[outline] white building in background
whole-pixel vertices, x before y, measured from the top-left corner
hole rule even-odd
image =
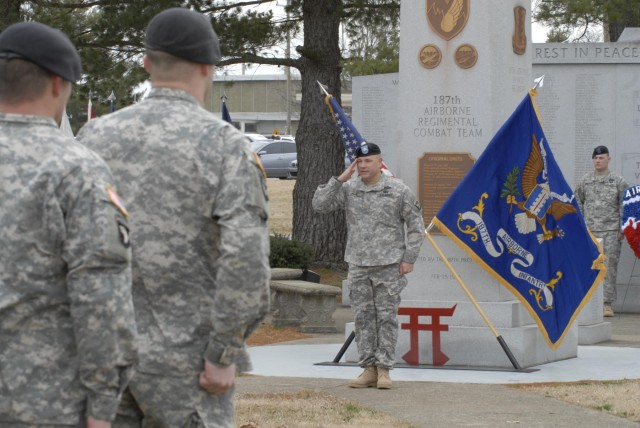
[[[226,104],[235,126],[243,132],[250,133],[271,134],[277,129],[280,134],[288,134],[295,135],[299,124],[301,99],[301,79],[299,73],[292,73],[288,84],[286,74],[264,74],[215,76],[213,81],[211,94],[206,101],[206,108],[215,113],[220,113],[222,97],[226,95]],[[342,96],[343,107],[348,114],[351,109],[351,94],[350,81],[347,88],[343,87]],[[287,129],[288,116],[291,127]]]

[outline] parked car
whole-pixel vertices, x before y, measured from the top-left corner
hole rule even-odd
[[[261,134],[255,133],[246,133],[244,134],[252,143],[255,142],[265,142],[272,141],[272,139],[268,138]]]
[[[268,178],[278,178],[285,179],[295,177],[295,175],[291,175],[290,171],[291,163],[297,159],[296,146],[295,142],[286,140],[266,141],[256,141],[252,143],[253,150],[257,153],[266,172]]]
[[[298,169],[298,165],[297,156],[296,159],[291,162],[289,168],[289,177],[293,178],[297,177]],[[348,156],[345,156],[344,161],[345,165],[345,169],[349,166],[351,165],[351,161],[349,160]]]
[[[281,135],[277,138],[281,140],[286,140],[295,142],[295,138],[291,135]]]
[[[268,134],[267,134],[264,134],[263,137],[268,139],[279,140],[286,140],[295,142],[295,137],[291,135]]]

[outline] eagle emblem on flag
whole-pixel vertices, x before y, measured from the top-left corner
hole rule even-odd
[[[518,201],[515,192],[509,192],[514,186],[508,181],[514,179],[512,174],[505,183],[502,196],[507,198],[507,203],[514,205],[523,212],[515,214],[514,220],[519,233],[524,234],[532,233],[538,230],[538,224],[543,232],[537,235],[538,242],[542,243],[551,239],[564,236],[564,232],[559,226],[549,230],[547,223],[547,215],[551,215],[557,223],[564,215],[577,213],[576,208],[569,201],[563,202],[551,191],[547,178],[545,155],[545,151],[538,142],[535,135],[532,135],[531,151],[523,169],[521,182],[522,192],[526,199]],[[537,181],[542,177],[542,182]]]

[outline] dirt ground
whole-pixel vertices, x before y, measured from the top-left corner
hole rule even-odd
[[[292,209],[293,189],[295,184],[295,180],[282,180],[275,178],[267,179],[267,187],[269,198],[269,215],[268,226],[271,234],[279,234],[290,235],[292,228]]]
[[[388,418],[387,416],[344,400],[337,399],[329,395],[312,391],[304,391],[297,394],[264,394],[260,395],[246,394],[237,396],[238,427],[247,428],[282,427],[336,427],[340,426],[359,427],[377,427],[386,426],[409,427],[406,423]],[[613,414],[640,423],[640,379],[631,379],[618,381],[589,381],[566,383],[553,383],[517,385],[511,386],[533,393]],[[292,194],[295,180],[268,179],[271,217],[269,221],[270,233],[291,234]],[[299,339],[307,336],[292,328],[277,328],[263,323],[249,339],[248,343],[251,347]],[[347,273],[328,269],[317,269],[321,277],[321,283],[340,286]]]
[[[310,390],[294,393],[250,394],[240,395],[236,401],[237,417],[236,426],[243,428],[292,427],[322,427],[326,428],[351,427],[367,428],[372,427],[386,427],[409,428],[413,426],[408,423],[388,416],[374,410],[368,409],[349,401],[337,398],[329,394]]]

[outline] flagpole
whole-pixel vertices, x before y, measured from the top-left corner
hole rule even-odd
[[[329,96],[330,95],[326,89],[325,88],[323,84],[321,84],[318,80],[317,82],[321,89],[325,94],[327,96]]]
[[[492,324],[473,296],[465,285],[460,277],[447,258],[431,236],[429,232],[433,226],[431,222],[425,232],[426,237],[444,262],[462,288],[463,290],[470,300],[500,344],[515,369],[519,371],[523,370],[502,337]]]

